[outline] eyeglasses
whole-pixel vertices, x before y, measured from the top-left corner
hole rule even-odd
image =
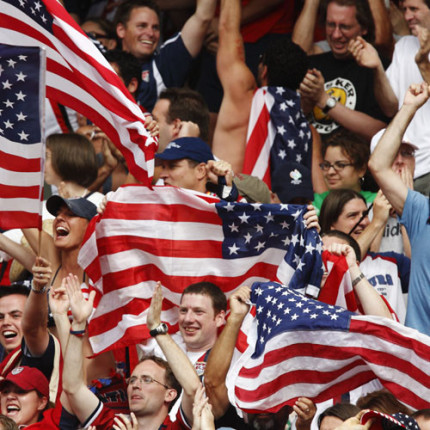
[[[415,151],[413,150],[402,150],[398,153],[404,158],[410,158],[415,157]]]
[[[91,31],[93,32],[87,32],[88,35],[92,38],[97,40],[105,38],[109,39],[112,38],[107,35],[108,34],[103,34],[95,32]]]
[[[330,168],[334,168],[334,170],[338,172],[343,170],[345,167],[354,165],[352,164],[354,163],[347,163],[340,161],[336,161],[332,164],[327,161],[325,161],[319,164],[320,168],[324,171],[329,171]]]
[[[144,384],[148,385],[154,382],[157,383],[162,386],[166,389],[168,389],[170,388],[166,385],[156,380],[150,376],[148,375],[143,375],[139,377],[135,376],[130,377],[127,382],[129,386],[130,385],[135,383],[138,381],[139,381]]]

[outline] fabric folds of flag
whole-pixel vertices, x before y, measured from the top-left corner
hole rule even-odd
[[[156,148],[156,143],[150,136],[144,126],[144,115],[118,76],[113,70],[100,52],[82,31],[57,0],[0,0],[0,39],[4,44],[28,46],[44,46],[47,52],[46,97],[67,106],[84,115],[101,128],[122,152],[133,175],[143,183],[149,185],[153,173],[154,155]]]
[[[312,155],[312,138],[309,125],[301,109],[299,95],[295,92],[283,87],[262,87],[255,92],[252,104],[249,123],[243,173],[259,177],[271,188],[271,173],[287,161],[302,164],[311,169]]]
[[[43,170],[44,150],[42,121],[43,115],[44,91],[44,84],[43,70],[45,62],[44,52],[38,47],[14,47],[0,44],[0,196],[0,229],[41,227],[41,205],[43,186]]]
[[[250,313],[245,319],[249,326],[248,337],[249,347],[230,370],[227,380],[230,399],[242,409],[252,413],[264,411],[275,412],[285,405],[293,405],[299,396],[310,397],[316,404],[333,398],[357,387],[377,377],[383,385],[401,401],[416,409],[428,408],[430,404],[430,365],[428,359],[430,352],[430,337],[386,318],[371,316],[359,316],[340,307],[328,305],[302,296],[291,289],[275,283],[257,283],[252,286],[251,302],[255,304],[257,318]]]
[[[190,284],[202,281],[214,282],[228,295],[241,285],[248,285],[257,280],[278,280],[294,288],[319,287],[322,274],[321,245],[320,239],[315,229],[306,230],[303,216],[307,207],[290,205],[269,205],[225,202],[212,197],[173,187],[156,187],[152,190],[145,187],[131,185],[120,188],[112,197],[101,219],[93,219],[79,255],[79,262],[91,279],[100,295],[97,306],[89,325],[90,338],[95,352],[103,351],[114,344],[123,345],[141,342],[148,334],[144,326],[147,311],[156,281],[160,281],[166,289],[162,319],[172,325],[177,323],[177,309],[182,291]]]

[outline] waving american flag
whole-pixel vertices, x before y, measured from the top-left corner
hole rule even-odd
[[[43,82],[44,80],[43,69],[45,62],[44,54],[39,48],[31,47],[13,47],[0,44],[0,221],[0,229],[39,227],[43,184],[42,164],[44,157],[43,130],[42,126],[44,94]]]
[[[153,166],[156,143],[150,136],[144,126],[144,115],[120,79],[99,51],[57,0],[0,0],[0,42],[11,45],[34,46],[44,47],[47,53],[46,78],[46,97],[67,106],[86,116],[104,131],[125,156],[129,170],[143,183],[149,185],[153,172]]]
[[[430,407],[430,338],[395,321],[380,317],[356,315],[341,307],[329,305],[306,297],[289,288],[273,282],[265,283],[256,282],[252,287],[251,301],[255,304],[254,313],[250,312],[243,323],[250,327],[247,333],[249,346],[230,371],[227,381],[230,390],[229,397],[242,409],[249,412],[276,412],[285,405],[294,405],[297,398],[302,396],[310,398],[317,403],[333,398],[376,378],[401,401],[416,409]]]
[[[125,186],[118,190],[108,204],[102,218],[93,220],[79,255],[79,262],[89,275],[101,297],[89,325],[90,338],[95,352],[103,351],[115,344],[132,344],[141,342],[148,334],[145,327],[146,315],[156,281],[160,281],[166,289],[162,319],[174,327],[177,321],[177,309],[182,291],[191,283],[206,281],[216,283],[227,295],[243,284],[250,284],[257,280],[277,280],[299,289],[319,287],[322,274],[321,241],[315,229],[306,229],[303,216],[306,211],[306,206],[235,203],[220,201],[216,198],[173,187],[156,187],[152,190],[141,186]]]

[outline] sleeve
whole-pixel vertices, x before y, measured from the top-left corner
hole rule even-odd
[[[52,335],[50,335],[49,340],[48,346],[43,355],[37,357],[32,355],[28,349],[23,338],[21,346],[23,353],[21,365],[25,366],[34,367],[41,371],[45,376],[50,381],[53,370],[55,353],[55,344]]]
[[[429,199],[418,192],[409,189],[404,206],[402,215],[400,218],[400,223],[404,225],[408,233],[411,243],[415,240],[420,233],[423,226],[427,223],[429,216]]]
[[[155,56],[154,73],[156,75],[158,71],[164,83],[165,87],[182,87],[186,80],[192,64],[193,59],[184,44],[180,32],[166,41],[161,47],[159,53]]]

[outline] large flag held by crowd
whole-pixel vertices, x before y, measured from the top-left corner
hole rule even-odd
[[[300,98],[296,92],[282,87],[263,87],[258,89],[254,95],[250,114],[243,172],[260,178],[271,188],[271,173],[286,162],[292,162],[302,164],[310,170],[312,158],[312,138],[309,124],[301,109]]]
[[[45,58],[44,51],[36,47],[16,47],[0,44],[0,186],[0,229],[39,227],[41,219],[43,180],[44,139],[42,123],[44,100],[44,74]]]
[[[252,287],[251,302],[256,306],[255,313],[250,312],[244,322],[249,329],[247,334],[249,346],[230,370],[227,380],[230,400],[241,409],[252,413],[264,411],[274,413],[285,405],[294,405],[298,397],[310,397],[316,404],[338,396],[376,378],[401,401],[415,409],[430,408],[430,337],[394,321],[380,317],[358,315],[341,308],[310,299],[289,288],[273,282],[263,283],[257,282]]]
[[[258,280],[278,280],[294,288],[303,288],[309,285],[314,289],[319,287],[322,274],[321,245],[320,239],[315,229],[306,230],[303,216],[307,207],[290,205],[269,205],[225,202],[210,196],[172,187],[155,187],[153,191],[145,187],[131,185],[120,188],[109,202],[102,218],[93,220],[88,230],[78,260],[100,293],[97,306],[89,324],[89,335],[95,353],[117,345],[140,343],[147,334],[144,325],[155,282],[160,281],[166,289],[162,320],[174,326],[177,321],[177,306],[184,288],[193,283],[203,281],[213,282],[228,294],[241,285],[249,285]]]
[[[153,172],[154,155],[157,144],[150,136],[144,126],[144,115],[120,79],[99,51],[57,0],[0,0],[0,42],[8,45],[37,46],[45,46],[47,54],[46,93],[47,97],[71,108],[84,115],[101,128],[122,152],[133,175],[143,183],[149,185]]]

